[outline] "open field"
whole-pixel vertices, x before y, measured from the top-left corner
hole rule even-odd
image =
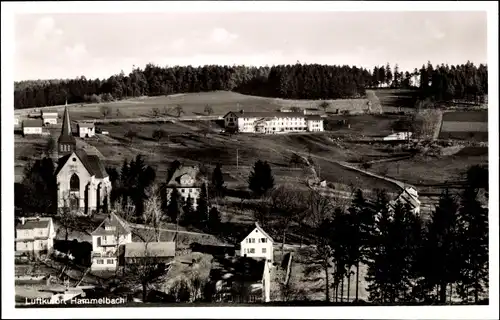
[[[401,111],[408,112],[413,110],[416,102],[418,98],[418,91],[410,89],[377,89],[373,91],[379,99],[381,105],[384,112],[396,112]]]
[[[488,115],[487,111],[464,111],[462,112],[458,111],[456,112],[448,112],[444,113],[439,138],[444,139],[474,140],[483,141],[488,141]]]
[[[228,112],[242,109],[246,111],[275,111],[282,107],[290,107],[294,106],[302,108],[318,107],[319,101],[313,100],[289,100],[245,95],[233,92],[223,91],[179,94],[168,96],[144,97],[106,103],[69,105],[72,120],[81,120],[104,119],[100,109],[105,105],[111,109],[107,119],[114,119],[148,117],[153,117],[152,109],[158,109],[160,116],[176,117],[177,113],[173,108],[180,105],[183,110],[182,116],[195,116],[206,115],[204,111],[206,105],[210,105],[213,110],[213,115],[223,116]],[[351,111],[355,113],[363,113],[367,108],[368,99],[347,99],[343,100],[327,100],[330,104],[327,112],[342,111]],[[64,106],[38,108],[48,112],[58,112],[62,118]],[[25,118],[28,114],[34,113],[34,109],[15,109],[15,114]],[[167,113],[168,108],[172,109]]]

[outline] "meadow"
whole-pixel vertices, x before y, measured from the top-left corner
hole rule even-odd
[[[488,141],[488,111],[463,111],[461,112],[448,112],[444,113],[439,139],[454,139],[465,140]]]

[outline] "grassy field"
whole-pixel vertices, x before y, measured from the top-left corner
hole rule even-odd
[[[378,90],[373,90],[377,96],[384,112],[412,111],[418,98],[418,91],[409,89],[376,89]]]
[[[233,92],[223,91],[215,92],[208,92],[180,94],[165,96],[135,98],[114,102],[82,105],[78,104],[68,106],[73,120],[81,120],[104,119],[100,109],[105,105],[111,109],[107,119],[122,118],[153,117],[152,109],[158,109],[161,116],[177,116],[176,111],[165,112],[170,108],[181,106],[183,110],[183,116],[205,115],[204,109],[207,104],[213,108],[213,115],[223,116],[228,112],[242,109],[246,111],[275,111],[280,108],[293,106],[303,108],[318,107],[319,102],[315,100],[289,100],[245,95]],[[364,112],[367,108],[368,99],[343,99],[339,100],[327,100],[331,105],[326,111],[333,112],[337,110],[342,111],[351,111],[355,113]],[[62,116],[64,106],[44,107],[45,112],[58,112]],[[34,109],[15,110],[15,114],[25,118],[28,114],[34,113]]]
[[[441,139],[475,140],[480,141],[488,141],[488,115],[487,111],[464,111],[462,112],[446,112],[443,116],[443,120],[439,137]]]

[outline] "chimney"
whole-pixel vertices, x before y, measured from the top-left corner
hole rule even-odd
[[[26,218],[22,217],[19,219],[21,220],[21,224],[24,225],[25,223],[25,219]]]

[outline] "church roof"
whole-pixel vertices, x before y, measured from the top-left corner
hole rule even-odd
[[[131,231],[129,224],[120,217],[114,213],[110,213],[106,219],[102,221],[102,223],[93,231],[91,235],[115,235],[117,234],[122,235],[130,233]],[[106,230],[105,227],[107,226],[113,226],[117,229],[113,230]]]
[[[94,155],[89,155],[83,150],[75,150],[74,153],[80,160],[84,166],[91,176],[95,176],[96,178],[101,179],[107,177],[108,175],[101,161],[98,156]],[[67,162],[71,158],[72,154],[67,155],[60,158],[58,163],[58,167],[55,174],[57,175]]]
[[[58,142],[61,143],[69,143],[76,144],[76,140],[72,133],[71,126],[71,124],[69,116],[69,112],[67,107],[66,105],[64,112],[62,124],[61,134],[59,137]]]

